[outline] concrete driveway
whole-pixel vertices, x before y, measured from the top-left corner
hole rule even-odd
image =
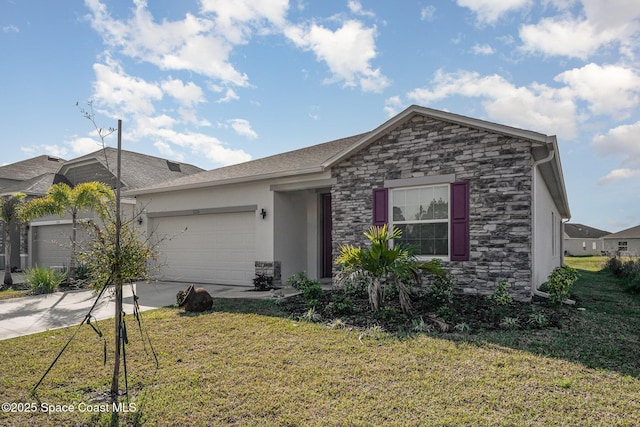
[[[0,340],[76,325],[82,323],[98,295],[91,290],[81,290],[24,297],[0,301]],[[133,291],[139,298],[138,302],[142,311],[171,305],[175,303],[177,291],[188,287],[189,283],[165,282],[142,283],[124,285],[123,302],[123,309],[126,314],[133,314]],[[199,284],[196,286],[205,288],[215,298],[247,298],[270,299],[275,297],[272,291],[254,292],[252,286],[240,286]],[[105,291],[92,312],[92,321],[113,318],[115,309],[115,291],[111,288]],[[286,296],[296,293],[292,288],[277,291],[277,296]]]

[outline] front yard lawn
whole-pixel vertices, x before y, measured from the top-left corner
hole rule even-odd
[[[359,425],[526,426],[573,425],[640,426],[640,299],[623,292],[615,279],[605,272],[583,272],[573,292],[577,305],[566,309],[568,316],[553,328],[522,330],[481,329],[474,332],[387,333],[374,326],[359,330],[333,321],[332,327],[291,317],[273,301],[215,299],[213,311],[192,316],[172,307],[143,313],[144,322],[151,336],[161,365],[157,370],[152,356],[146,353],[134,318],[127,318],[129,342],[126,352],[131,411],[117,413],[97,412],[110,383],[112,366],[102,364],[103,342],[89,326],[85,326],[37,390],[38,401],[29,394],[74,329],[57,330],[0,342],[0,401],[35,404],[35,413],[0,412],[0,425],[14,426],[33,425],[268,425]],[[98,322],[109,344],[107,361],[112,359],[113,320]],[[73,405],[75,412],[43,413],[42,408],[57,408],[49,405]]]

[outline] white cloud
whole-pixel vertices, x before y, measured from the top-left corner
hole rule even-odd
[[[626,168],[622,169],[616,169],[612,171],[607,175],[601,178],[598,182],[599,184],[604,185],[613,183],[640,175],[640,169],[629,169]]]
[[[40,144],[42,145],[37,145],[21,147],[21,151],[26,155],[30,157],[34,157],[43,154],[51,155],[52,156],[61,158],[65,158],[68,156],[69,152],[68,148],[66,147],[55,144]]]
[[[239,86],[246,86],[248,79],[246,75],[239,72],[229,63],[229,56],[233,46],[223,37],[216,34],[214,21],[187,14],[183,20],[170,22],[165,20],[160,24],[155,23],[153,17],[146,8],[146,1],[140,0],[135,1],[134,16],[125,21],[114,20],[109,14],[105,5],[98,0],[84,0],[92,13],[88,17],[92,26],[102,37],[106,45],[130,57],[148,62],[163,69],[176,70],[187,70]]]
[[[179,79],[169,79],[161,82],[161,88],[180,103],[181,105],[189,107],[204,101],[203,92],[201,88],[191,81],[185,84]]]
[[[615,39],[614,35],[608,32],[597,33],[595,28],[590,22],[577,20],[569,18],[557,18],[546,18],[534,25],[525,25],[520,30],[520,37],[524,44],[521,49],[530,52],[540,52],[546,55],[555,56],[563,56],[586,59],[596,51],[602,45],[609,43]]]
[[[224,96],[216,101],[218,103],[224,103],[229,102],[233,100],[237,100],[240,99],[236,92],[232,89],[231,88],[227,88],[227,89]]]
[[[257,138],[258,134],[252,129],[249,121],[244,119],[232,119],[227,121],[231,127],[237,134],[253,139]]]
[[[171,145],[165,142],[161,141],[156,141],[153,145],[162,155],[172,160],[184,162],[184,155],[172,149]]]
[[[20,31],[18,27],[14,25],[7,25],[2,27],[2,31],[5,33],[19,33]]]
[[[638,143],[638,135],[640,135],[640,120],[632,124],[619,126],[608,131],[609,133],[597,135],[593,140],[592,145],[602,156],[620,156],[623,160],[623,165],[636,169],[640,168],[640,143]]]
[[[379,69],[373,69],[370,63],[376,56],[376,48],[375,44],[376,28],[365,28],[360,21],[349,20],[344,22],[340,28],[334,31],[314,23],[309,26],[290,26],[285,31],[285,35],[297,46],[304,49],[313,51],[317,59],[326,63],[333,75],[326,83],[343,81],[345,86],[350,87],[359,85],[364,92],[380,92],[390,84],[388,78],[382,74]]]
[[[553,5],[561,9],[562,14],[545,18],[535,24],[523,25],[520,30],[520,36],[523,42],[522,50],[529,52],[537,52],[551,56],[565,56],[584,60],[593,55],[601,48],[615,44],[619,46],[620,52],[624,55],[632,57],[637,50],[637,42],[640,35],[640,2],[625,0],[582,0],[578,3],[582,6],[581,14],[574,15],[569,13],[564,1]]]
[[[635,107],[640,104],[640,76],[632,69],[619,65],[600,65],[591,63],[581,68],[575,68],[564,72],[555,77],[556,81],[567,84],[577,97],[583,99],[588,102],[590,111],[594,114],[604,114],[620,116],[621,112]]]
[[[436,7],[432,5],[429,5],[421,9],[420,14],[420,18],[421,20],[430,22],[434,19],[436,11]]]
[[[179,132],[173,129],[165,128],[151,129],[144,129],[144,137],[155,140],[154,145],[161,148],[165,153],[170,152],[177,152],[172,148],[175,146],[188,149],[193,153],[204,157],[213,162],[228,165],[234,164],[251,160],[251,156],[242,150],[227,148],[223,142],[212,136],[189,131]]]
[[[96,79],[94,83],[94,98],[97,105],[110,108],[116,116],[121,116],[135,114],[144,114],[148,115],[153,114],[155,110],[153,102],[162,99],[163,95],[162,90],[155,84],[146,82],[142,79],[127,75],[119,64],[107,57],[105,64],[94,64],[94,71],[96,75]]]
[[[479,45],[481,44],[477,44],[473,46],[472,51],[474,54],[481,55],[491,55],[495,53],[495,51],[489,44],[485,44]]]
[[[517,87],[498,75],[482,76],[478,73],[461,70],[455,73],[446,73],[439,69],[432,82],[432,88],[418,88],[407,94],[408,98],[420,104],[425,105],[454,96],[460,96],[484,99],[483,106],[489,117],[493,120],[513,126],[556,135],[562,138],[574,139],[577,134],[576,114],[575,107],[570,91],[563,89],[556,89],[545,85],[534,83],[527,87]]]
[[[457,4],[462,7],[466,7],[475,12],[479,21],[483,23],[493,23],[495,22],[506,13],[529,6],[532,2],[532,0],[457,0]]]
[[[403,104],[399,96],[394,96],[385,100],[385,104],[384,109],[385,112],[388,117],[392,117],[398,114],[403,108]]]
[[[364,10],[360,1],[354,0],[349,0],[348,3],[348,7],[351,12],[352,13],[358,15],[369,17],[375,17],[375,13],[368,11]]]
[[[289,4],[289,0],[263,0],[259,1],[251,0],[200,0],[202,13],[216,13],[215,23],[217,31],[233,44],[241,44],[246,42],[255,28],[261,32],[269,32],[269,24],[281,29],[285,25]]]

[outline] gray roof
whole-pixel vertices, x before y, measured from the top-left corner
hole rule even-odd
[[[17,181],[23,181],[48,173],[55,173],[65,161],[64,159],[46,155],[40,155],[42,156],[35,157],[3,166],[0,166],[0,178],[2,178]]]
[[[322,171],[322,164],[327,160],[366,135],[365,133],[320,144],[284,153],[233,165],[219,168],[176,179],[136,190],[127,193],[132,195],[150,193],[171,189],[194,188],[211,185],[217,185],[240,181],[263,179],[269,177],[295,175]]]
[[[640,239],[640,225],[633,227],[605,236],[605,239]]]
[[[610,232],[601,230],[581,224],[565,223],[564,226],[564,231],[566,235],[570,238],[596,239],[604,236],[610,234]]]
[[[121,150],[121,181],[127,190],[150,186],[195,174],[205,170],[190,164],[176,162],[161,158],[125,150]],[[59,173],[63,174],[75,165],[79,165],[96,162],[109,169],[114,176],[116,175],[117,159],[117,148],[107,147],[102,149],[66,162],[60,169]]]
[[[364,147],[376,141],[386,133],[417,115],[421,115],[448,122],[460,124],[531,141],[533,146],[532,153],[534,160],[543,162],[538,166],[543,178],[547,184],[552,197],[563,218],[571,217],[556,137],[502,125],[428,108],[412,105],[372,131],[310,147],[197,174],[184,178],[124,193],[132,196],[136,195],[203,187],[272,178],[298,175],[325,171]]]
[[[46,173],[39,176],[27,180],[21,181],[11,186],[2,189],[0,195],[7,195],[17,193],[23,193],[29,196],[41,196],[45,195],[50,187],[55,184],[62,182],[70,184],[64,176],[54,173]]]

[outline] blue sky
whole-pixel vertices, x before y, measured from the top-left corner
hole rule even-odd
[[[0,123],[3,132],[0,165],[46,153],[68,159],[99,149],[95,128],[76,108],[92,101],[97,125],[107,128],[123,119],[123,148],[190,163],[209,169],[370,131],[412,103],[557,136],[573,220],[614,232],[640,223],[640,3],[636,0],[374,0],[212,0],[100,1],[0,0]],[[113,136],[106,143],[115,147]]]

